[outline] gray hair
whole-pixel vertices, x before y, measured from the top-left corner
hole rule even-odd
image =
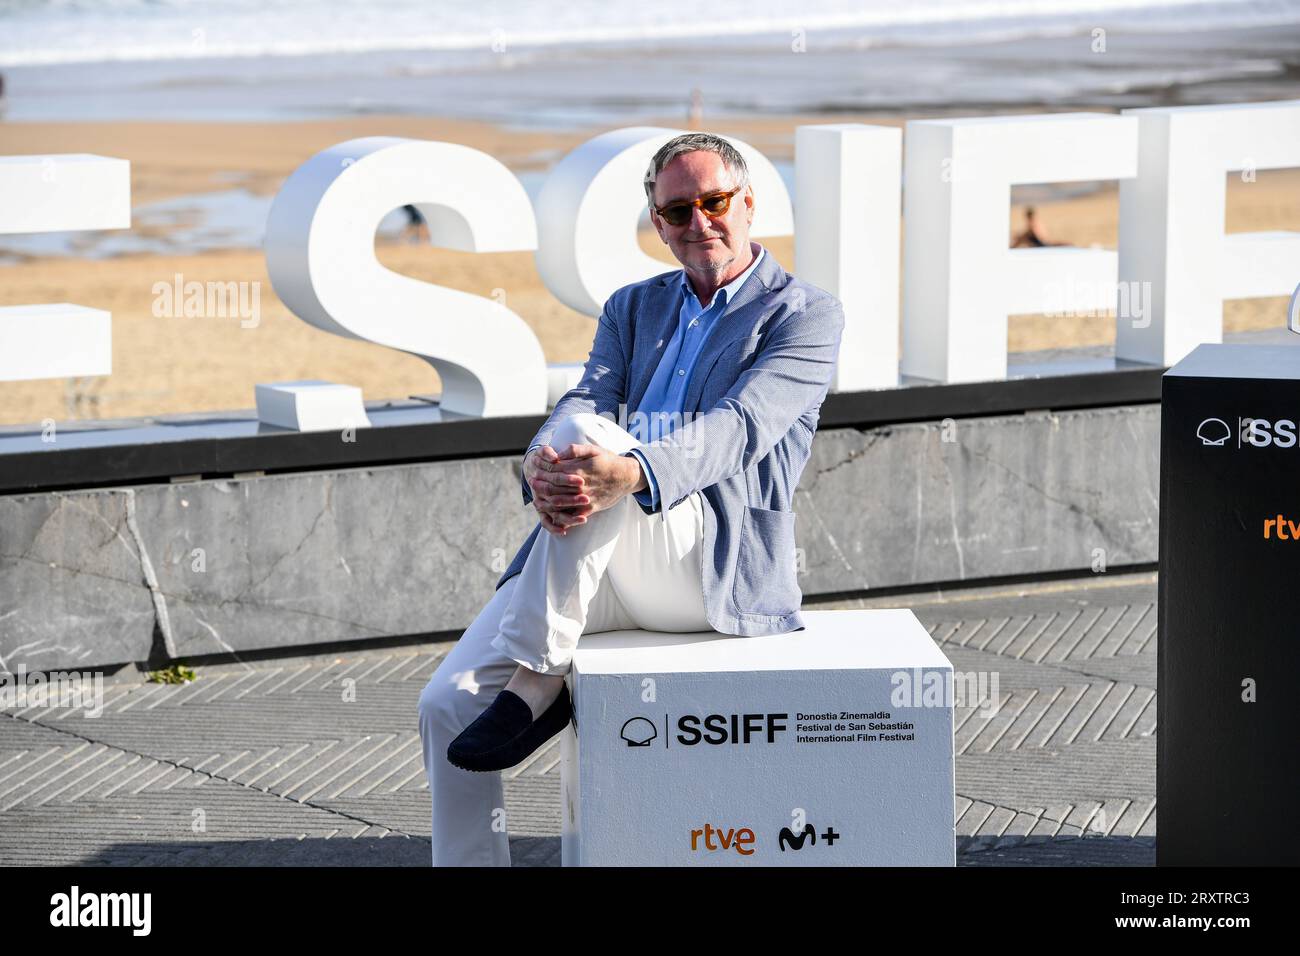
[[[648,203],[652,209],[654,204],[653,190],[658,175],[668,163],[682,154],[703,150],[717,154],[737,185],[742,187],[748,183],[748,171],[746,162],[740,152],[726,140],[716,135],[703,132],[693,132],[680,135],[668,141],[656,152],[649,165],[643,181]]]

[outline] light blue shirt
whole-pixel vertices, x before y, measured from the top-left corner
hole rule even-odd
[[[740,287],[755,269],[766,252],[761,245],[754,243],[758,250],[750,266],[730,283],[718,289],[708,306],[701,304],[684,270],[680,273],[682,294],[676,329],[664,352],[638,407],[637,414],[630,418],[628,431],[643,443],[653,442],[681,425],[685,394],[704,343]],[[656,508],[660,505],[657,483],[647,461],[637,448],[625,454],[637,457],[647,478],[648,488],[633,494],[644,505]]]
[[[704,342],[737,292],[765,255],[765,249],[759,243],[751,243],[751,249],[758,248],[752,264],[731,282],[717,290],[709,304],[701,304],[683,268],[680,281],[681,294],[677,325],[672,339],[668,342],[635,414],[630,416],[628,431],[642,443],[651,443],[681,424],[685,394]],[[657,508],[659,503],[658,486],[648,462],[637,448],[625,453],[637,458],[647,479],[649,488],[634,493],[634,497],[646,506]],[[541,445],[531,445],[526,452]]]

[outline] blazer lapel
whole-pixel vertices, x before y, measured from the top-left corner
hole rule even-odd
[[[758,320],[763,319],[765,294],[778,283],[784,271],[770,251],[765,249],[763,259],[729,304],[706,340],[692,374],[684,399],[684,412],[697,412],[705,381],[719,358],[730,344],[753,333]]]
[[[680,272],[671,273],[647,291],[638,313],[629,377],[627,414],[636,411],[670,340],[675,332],[680,310],[681,276]]]

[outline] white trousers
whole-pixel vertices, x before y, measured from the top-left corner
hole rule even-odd
[[[629,628],[678,632],[711,630],[704,608],[701,572],[704,503],[698,491],[662,516],[645,514],[630,494],[560,536],[541,530],[520,573],[504,582],[435,671],[419,699],[419,723],[432,806],[432,861],[434,866],[510,865],[501,772],[466,772],[447,763],[448,744],[492,702],[519,665],[549,674],[566,675],[581,634]],[[584,412],[564,419],[553,434],[552,445],[561,454],[572,443],[592,443],[621,455],[639,442],[612,420]]]

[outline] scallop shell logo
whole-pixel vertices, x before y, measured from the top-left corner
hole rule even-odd
[[[643,717],[633,717],[626,721],[622,728],[620,736],[625,741],[629,747],[647,747],[657,736],[657,729],[654,723]]]
[[[1231,430],[1225,422],[1217,418],[1210,418],[1203,421],[1197,429],[1197,435],[1201,440],[1203,445],[1210,446],[1223,446],[1232,434]]]

